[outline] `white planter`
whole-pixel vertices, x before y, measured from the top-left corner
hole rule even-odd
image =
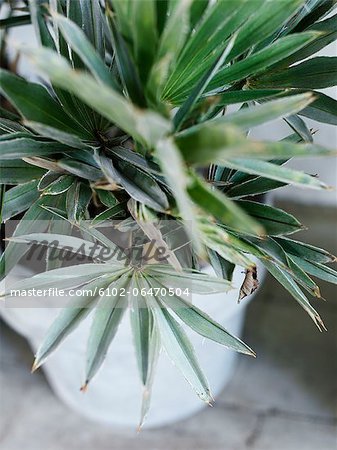
[[[90,316],[62,343],[60,347],[43,365],[43,369],[52,388],[62,401],[80,414],[99,422],[117,426],[135,427],[138,423],[142,393],[138,375],[128,315],[126,314],[109,351],[102,369],[92,381],[86,393],[82,393],[79,389],[83,381],[86,343],[91,320]],[[166,354],[162,354],[159,361],[154,384],[151,408],[145,426],[150,427],[161,426],[188,417],[202,408],[204,404],[195,394],[180,373],[168,358]],[[231,376],[237,354],[203,338],[190,330],[185,328],[196,350],[197,355],[210,383],[215,400]],[[13,308],[4,306],[1,310],[1,315],[8,324],[27,339],[34,353],[41,342],[49,326],[60,310],[53,308]],[[193,303],[201,308],[235,335],[240,336],[242,329],[245,311],[249,299],[245,299],[239,306],[237,302],[238,289],[226,293],[206,296],[193,295]],[[238,288],[242,282],[243,276],[239,267],[234,273],[233,284]],[[11,277],[32,276],[27,270],[19,266]],[[260,268],[258,277],[262,281],[264,270]],[[240,357],[250,357],[241,354]]]

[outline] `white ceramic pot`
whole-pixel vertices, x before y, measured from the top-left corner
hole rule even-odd
[[[62,343],[60,347],[43,365],[43,369],[52,388],[62,401],[80,414],[99,422],[117,426],[135,427],[139,419],[142,389],[139,380],[128,314],[126,314],[108,353],[106,360],[97,376],[93,379],[86,394],[79,391],[84,377],[85,349],[91,320],[90,316]],[[196,395],[180,373],[163,352],[160,357],[154,384],[151,408],[145,426],[156,427],[171,423],[190,416],[202,408],[204,404]],[[184,327],[196,350],[197,355],[209,381],[215,400],[230,378],[236,358],[250,356],[239,355],[217,344],[204,339],[189,329]],[[53,308],[14,308],[6,306],[1,308],[1,315],[8,324],[27,339],[34,353],[41,342],[49,326],[60,310]],[[238,304],[238,290],[236,289],[226,294],[204,295],[193,295],[193,303],[199,307],[238,337],[241,333],[248,299]],[[12,278],[21,278],[33,275],[19,265]],[[233,284],[238,288],[242,282],[243,276],[240,268],[234,272]],[[260,267],[259,276],[261,282],[265,271]],[[210,267],[207,272],[211,273]]]

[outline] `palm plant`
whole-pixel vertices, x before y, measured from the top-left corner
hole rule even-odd
[[[179,295],[166,295],[158,288],[178,286],[202,293],[225,291],[230,288],[235,265],[243,267],[245,274],[240,294],[242,298],[256,289],[258,275],[252,257],[259,260],[309,315],[321,330],[324,323],[302,290],[319,299],[320,289],[310,276],[337,283],[337,272],[326,265],[336,259],[326,251],[292,239],[290,235],[303,228],[297,219],[285,211],[258,202],[259,196],[286,185],[318,189],[329,189],[319,178],[286,167],[292,157],[332,155],[335,151],[316,145],[302,117],[337,125],[337,102],[316,90],[337,85],[337,57],[310,57],[335,40],[337,15],[332,14],[336,0],[221,0],[213,2],[206,0],[105,0],[31,0],[20,3],[13,2],[1,24],[5,31],[20,24],[33,23],[40,48],[21,47],[17,49],[31,60],[42,77],[41,83],[30,82],[7,70],[1,70],[1,92],[11,106],[1,107],[0,136],[2,198],[2,221],[18,216],[21,220],[1,257],[1,276],[7,274],[27,251],[31,242],[41,242],[48,247],[57,237],[60,247],[80,242],[86,248],[94,238],[102,248],[114,249],[116,244],[101,233],[99,227],[108,220],[119,218],[126,227],[133,219],[138,225],[138,232],[161,241],[169,255],[168,264],[126,265],[113,258],[107,262],[97,258],[71,272],[48,261],[48,271],[18,283],[17,287],[78,286],[98,288],[100,294],[78,297],[57,318],[37,353],[34,368],[38,367],[91,310],[95,309],[88,345],[85,388],[100,367],[125,311],[129,307],[140,376],[145,389],[141,422],[149,409],[151,385],[161,345],[202,400],[210,403],[212,399],[208,385],[180,323],[184,323],[203,336],[242,353],[255,355],[248,346]],[[184,264],[165,237],[162,224],[171,219],[183,225],[192,244],[192,256],[190,265]],[[251,128],[282,117],[289,126],[289,136],[278,142],[252,140],[249,136]],[[154,295],[108,297],[103,293],[107,287],[155,289]],[[210,261],[218,278],[200,273],[199,261]],[[81,231],[81,238],[69,238],[67,225]],[[239,105],[236,112],[227,112],[232,105]],[[10,41],[2,39],[3,52]]]

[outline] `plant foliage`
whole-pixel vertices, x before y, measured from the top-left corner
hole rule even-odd
[[[322,320],[307,298],[307,294],[320,298],[319,288],[310,276],[337,283],[337,272],[328,266],[335,258],[326,251],[292,239],[292,234],[303,228],[296,218],[284,211],[261,203],[258,196],[287,185],[316,189],[329,189],[324,183],[314,176],[288,168],[286,163],[293,157],[333,155],[335,151],[316,145],[302,117],[308,117],[324,123],[337,124],[337,102],[316,90],[337,85],[337,58],[313,56],[336,38],[335,0],[219,0],[214,2],[193,0],[78,0],[31,0],[21,2],[18,11],[3,2],[1,46],[4,56],[8,45],[13,45],[7,37],[9,28],[32,23],[40,45],[36,48],[21,46],[15,50],[30,59],[40,77],[38,83],[22,78],[7,68],[1,69],[1,93],[6,102],[1,110],[0,139],[2,198],[1,210],[3,221],[19,216],[21,220],[1,257],[1,277],[9,272],[25,253],[33,240],[49,242],[56,238],[63,245],[75,245],[66,228],[60,231],[59,220],[81,231],[84,248],[95,238],[102,246],[113,248],[115,244],[99,233],[100,224],[118,217],[126,227],[131,218],[137,222],[140,231],[163,242],[159,221],[173,219],[185,226],[193,247],[193,267],[186,267],[165,240],[170,257],[169,265],[126,266],[115,260],[78,265],[75,272],[56,267],[21,283],[21,287],[74,286],[98,287],[103,294],[78,297],[57,318],[37,353],[34,368],[38,367],[74,328],[94,309],[94,316],[88,344],[85,387],[100,367],[125,312],[129,308],[140,376],[145,389],[141,423],[149,409],[151,387],[160,347],[164,347],[168,355],[202,400],[210,403],[212,399],[207,381],[200,367],[182,324],[205,337],[242,353],[254,354],[250,348],[181,296],[151,296],[107,297],[103,291],[109,287],[143,289],[191,285],[196,293],[228,291],[235,264],[244,267],[246,274],[241,294],[250,294],[249,285],[256,275],[255,260],[259,260],[310,316],[319,328],[325,328]],[[248,137],[250,129],[275,119],[284,119],[289,126],[289,136],[279,142],[261,141]],[[198,269],[199,260],[209,260],[219,278],[206,276]],[[39,224],[49,222],[49,235]]]

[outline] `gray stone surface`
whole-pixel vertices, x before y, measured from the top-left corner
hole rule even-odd
[[[256,298],[248,307],[244,336],[244,340],[258,352],[257,360],[239,355],[233,378],[217,400],[214,408],[206,408],[192,418],[162,429],[146,430],[137,435],[134,431],[121,431],[95,424],[78,416],[61,403],[50,390],[42,372],[33,375],[29,373],[32,357],[26,342],[5,325],[1,327],[1,360],[0,383],[1,409],[0,443],[2,450],[93,450],[244,450],[248,449],[257,450],[337,450],[337,302],[336,287],[321,282],[323,294],[328,301],[312,300],[328,326],[328,333],[320,333],[298,305],[270,276]],[[305,238],[315,244],[328,248],[337,254],[335,211],[289,206],[311,229]]]

